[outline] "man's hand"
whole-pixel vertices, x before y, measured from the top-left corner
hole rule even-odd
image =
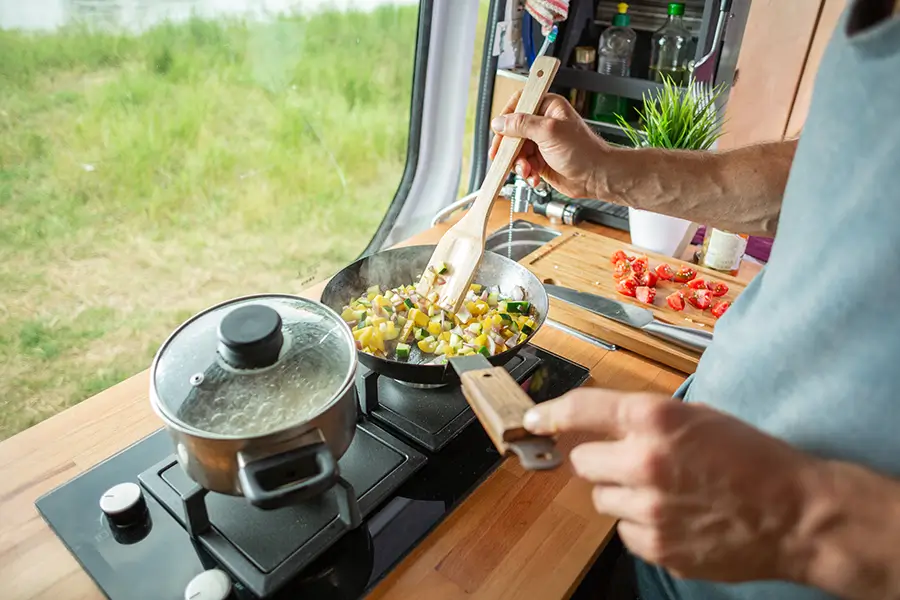
[[[804,479],[812,466],[819,461],[727,415],[701,405],[681,403],[663,395],[620,392],[583,388],[533,408],[526,416],[525,427],[538,435],[577,431],[597,434],[597,440],[579,445],[570,454],[575,473],[594,484],[593,503],[598,511],[619,518],[619,534],[630,551],[683,577],[734,582],[765,579],[796,579],[797,523],[806,506]]]
[[[570,104],[561,96],[550,94],[544,98],[535,115],[512,114],[522,92],[516,92],[499,116],[492,121],[491,127],[497,134],[493,138],[489,156],[493,160],[503,136],[527,138],[513,166],[516,173],[527,180],[532,186],[537,186],[540,176],[558,191],[572,198],[594,198],[597,192],[592,179],[597,168],[602,164],[604,153],[609,151],[609,146],[599,137],[594,134]]]

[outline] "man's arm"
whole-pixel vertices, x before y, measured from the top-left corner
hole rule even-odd
[[[624,205],[679,217],[737,232],[775,236],[784,192],[797,144],[797,139],[756,145],[722,152],[676,151],[652,148],[635,149],[609,148],[600,168],[591,173],[590,189],[597,198]]]
[[[723,152],[673,151],[651,148],[632,149],[612,147],[594,133],[565,99],[553,94],[547,95],[535,115],[513,113],[520,94],[516,93],[491,125],[496,133],[490,153],[493,159],[503,135],[527,139],[515,163],[515,171],[535,186],[541,177],[560,192],[571,197],[590,197],[684,218],[742,233],[775,235],[783,194],[797,144],[796,140],[757,145]]]

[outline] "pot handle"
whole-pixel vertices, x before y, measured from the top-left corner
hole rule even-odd
[[[277,508],[298,500],[311,498],[323,493],[332,487],[338,480],[338,471],[337,464],[328,446],[324,442],[320,441],[315,443],[247,463],[239,469],[238,476],[244,496],[255,506],[264,509]]]

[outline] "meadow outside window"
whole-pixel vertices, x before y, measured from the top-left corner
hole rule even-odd
[[[331,274],[366,250],[386,244],[392,231],[421,229],[422,214],[410,216],[410,206],[420,200],[424,211],[453,199],[460,181],[462,134],[479,2],[401,0],[0,0],[0,277],[0,440],[145,369],[165,336],[184,319],[210,305],[247,293],[277,292],[296,293]],[[435,79],[427,93],[425,77],[434,78],[434,61],[459,62],[457,83]],[[441,185],[419,180],[424,166],[432,167],[449,159]],[[439,12],[447,21],[439,32],[431,24]],[[459,89],[457,95],[439,93],[449,83]],[[453,141],[439,128],[453,127]],[[450,159],[440,157],[449,148],[456,154]],[[428,198],[439,187],[439,199]]]

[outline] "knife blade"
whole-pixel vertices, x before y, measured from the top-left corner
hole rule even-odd
[[[687,327],[676,326],[657,320],[649,310],[602,296],[552,284],[545,284],[545,288],[549,296],[585,309],[591,312],[645,332],[673,343],[683,348],[701,353],[712,343],[713,335],[709,332]]]

